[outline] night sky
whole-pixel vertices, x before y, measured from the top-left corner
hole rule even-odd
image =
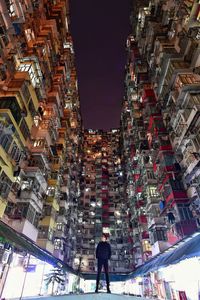
[[[130,15],[130,0],[70,0],[70,13],[71,23],[70,28],[74,44],[76,67],[77,69],[82,118],[84,128],[101,129],[108,130],[111,128],[119,127],[120,118],[121,104],[124,94],[124,84],[126,56],[126,51],[125,47],[127,37],[130,31],[129,19]]]

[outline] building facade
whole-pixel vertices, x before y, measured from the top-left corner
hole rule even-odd
[[[81,195],[78,207],[79,214],[78,219],[77,252],[77,256],[74,263],[75,268],[79,267],[81,271],[93,273],[96,269],[95,254],[95,250],[98,243],[101,239],[102,233],[107,234],[112,250],[112,255],[110,267],[110,271],[118,273],[131,270],[132,268],[131,245],[129,230],[129,214],[127,204],[124,200],[124,179],[119,148],[119,130],[115,129],[107,132],[96,130],[85,130],[83,144],[83,160],[81,182]]]
[[[134,262],[135,267],[139,266],[152,256],[157,254],[184,237],[199,229],[199,210],[200,196],[199,192],[200,130],[200,104],[199,91],[200,81],[199,68],[200,64],[199,57],[199,5],[198,1],[136,1],[131,17],[132,25],[132,33],[127,40],[127,47],[128,55],[127,59],[125,83],[126,85],[121,117],[121,136],[123,151],[124,168],[126,177],[128,200],[131,214]]]
[[[25,235],[52,254],[70,264],[75,253],[76,246],[77,200],[80,194],[79,179],[81,170],[80,166],[81,122],[77,82],[72,39],[69,30],[69,8],[68,1],[60,0],[56,1],[18,0],[10,1],[2,0],[0,4],[0,158],[0,215],[2,220],[19,232]]]
[[[144,1],[133,1],[131,17],[132,32],[127,40],[127,58],[125,82],[125,96],[123,101],[120,128],[104,132],[100,130],[82,130],[77,80],[72,39],[69,30],[69,5],[67,0],[1,0],[0,5],[0,216],[1,220],[59,258],[80,271],[93,273],[96,269],[95,258],[95,249],[103,232],[108,234],[112,249],[111,272],[117,273],[126,272],[138,266],[183,238],[199,229],[200,225],[200,31],[200,5],[198,1],[158,0]]]

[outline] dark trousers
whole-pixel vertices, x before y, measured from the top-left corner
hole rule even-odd
[[[108,259],[98,259],[98,270],[96,282],[96,290],[98,290],[99,283],[102,269],[103,266],[104,268],[106,278],[107,290],[109,290],[109,283],[110,285],[109,281],[108,266]]]

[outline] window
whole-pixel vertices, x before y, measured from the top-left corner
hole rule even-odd
[[[48,233],[48,240],[52,241],[53,239],[53,231],[50,227]]]
[[[38,238],[41,239],[46,239],[48,236],[48,227],[46,226],[39,226]]]
[[[33,224],[37,229],[38,227],[38,225],[40,220],[41,214],[37,212],[36,212]]]
[[[163,166],[172,166],[175,162],[174,156],[172,155],[164,155],[164,159],[162,161],[161,159],[160,165]]]
[[[182,113],[185,120],[187,122],[188,119],[191,113],[192,109],[189,109],[188,108],[184,109],[184,111]]]
[[[57,180],[58,178],[58,172],[51,172],[51,178]]]
[[[25,34],[27,39],[27,43],[28,42],[33,39],[35,39],[35,36],[33,30],[30,28],[25,30]]]
[[[21,156],[21,152],[20,150],[15,142],[13,142],[11,151],[10,152],[10,157],[17,162],[19,162]]]
[[[32,100],[31,98],[28,105],[28,108],[32,117],[34,117],[36,115],[36,111]]]
[[[0,140],[0,144],[5,151],[8,152],[12,142],[12,138],[11,135],[5,134],[1,136]]]
[[[2,172],[2,174],[0,176],[0,193],[2,197],[6,199],[7,198],[9,193],[11,189],[12,182],[4,172]]]
[[[7,35],[5,26],[2,24],[0,24],[0,43],[2,44],[1,42],[1,38],[2,40],[4,45],[2,45],[2,47],[3,49],[5,45],[6,46],[7,46],[9,42],[8,35]]]
[[[60,207],[59,210],[59,214],[60,216],[64,216],[66,214],[66,210],[65,207]],[[56,228],[59,230],[61,229]],[[60,224],[60,223],[59,222],[59,224]]]
[[[167,236],[165,231],[161,230],[157,230],[156,232],[157,236],[157,239],[160,240],[167,241]]]
[[[0,100],[1,100],[0,103],[0,108],[5,109],[10,109],[11,113],[12,113],[15,120],[17,124],[19,124],[22,117],[21,114],[21,109],[16,98],[17,97],[1,97]]]
[[[58,239],[55,239],[54,242],[54,249],[57,250],[63,250],[63,245],[62,240]]]
[[[179,115],[179,116],[176,122],[173,127],[174,127],[174,129],[178,136],[179,136],[181,135],[183,130],[186,125],[185,121],[183,119],[182,115]]]
[[[47,194],[46,192],[47,196],[53,197],[55,194],[55,187],[51,186],[49,186],[47,190]]]
[[[51,216],[52,212],[52,206],[48,205],[45,205],[43,209],[44,211],[44,215],[47,216]]]
[[[155,198],[159,196],[159,194],[157,190],[157,187],[155,186],[149,186],[147,189],[147,196],[151,198],[152,196],[154,198],[155,196]]]
[[[22,134],[26,140],[27,138],[28,140],[29,135],[30,137],[30,132],[26,123],[24,119],[23,119],[20,125],[20,129],[22,133]]]
[[[29,205],[27,213],[26,218],[32,225],[34,222],[36,211],[29,203]]]
[[[191,210],[189,208],[189,204],[177,204],[179,213],[180,215],[180,219],[183,220],[189,220],[193,218],[193,216]]]
[[[200,148],[200,136],[199,132],[195,138],[194,138],[193,142],[196,149],[199,150]]]
[[[10,17],[15,17],[16,15],[15,7],[15,3],[14,0],[10,0],[6,1],[6,4],[9,14]]]
[[[147,178],[150,179],[155,179],[155,176],[153,171],[148,170],[147,173]]]
[[[167,236],[165,231],[161,229],[158,229],[154,231],[152,235],[153,240],[152,243],[155,243],[157,241],[167,241]]]
[[[35,65],[30,61],[30,62],[25,63],[21,63],[19,67],[18,68],[19,71],[24,72],[28,72],[33,86],[34,88],[38,86],[39,84],[40,86],[40,79],[37,73]]]
[[[172,188],[172,190],[183,190],[184,189],[183,182],[176,179],[177,180],[169,179],[170,184]]]
[[[57,229],[58,231],[62,231],[63,227],[63,224],[61,223],[57,223]]]

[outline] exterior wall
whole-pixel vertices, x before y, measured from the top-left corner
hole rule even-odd
[[[131,20],[138,20],[134,26],[132,34],[127,38],[127,48],[128,54],[125,79],[126,83],[125,95],[121,115],[121,141],[128,199],[130,210],[132,228],[133,250],[135,258],[135,266],[141,264],[146,260],[167,248],[183,237],[197,230],[199,225],[198,198],[198,192],[195,188],[198,184],[199,144],[198,139],[199,117],[199,86],[198,55],[199,41],[191,28],[195,18],[196,3],[194,2],[189,9],[184,10],[185,2],[181,4],[181,12],[177,2],[167,1],[151,1],[147,4],[139,2],[134,4]],[[194,187],[191,191],[192,181]]]
[[[0,191],[0,215],[3,221],[18,231],[24,234],[52,253],[70,264],[76,251],[76,245],[75,241],[77,216],[77,199],[80,193],[79,182],[80,165],[81,122],[73,46],[68,26],[69,22],[69,6],[68,1],[50,1],[47,6],[46,1],[12,1],[12,4],[7,1],[2,0],[0,6],[0,24],[1,28],[0,41],[0,122]],[[63,236],[57,229],[63,215],[68,216],[64,223]]]
[[[77,246],[78,252],[75,262],[75,266],[79,267],[82,271],[88,272],[92,272],[96,271],[95,250],[103,232],[107,234],[112,248],[112,256],[110,270],[114,272],[123,272],[131,269],[131,255],[127,249],[130,242],[128,231],[128,222],[126,210],[126,205],[123,200],[124,199],[123,178],[119,148],[119,130],[114,129],[108,132],[89,130],[84,130],[84,141],[83,168],[81,180],[81,194],[79,206],[79,223],[77,239]]]

